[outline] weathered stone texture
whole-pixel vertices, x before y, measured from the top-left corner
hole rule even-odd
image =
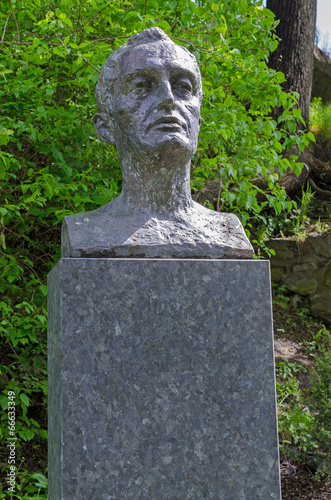
[[[314,315],[331,322],[331,234],[317,234],[313,233],[308,235],[303,243],[299,243],[293,239],[275,238],[266,242],[266,246],[275,250],[275,256],[271,256],[271,274],[274,281],[286,284],[288,289],[298,294],[302,297],[301,303],[308,307]]]
[[[311,278],[304,278],[300,279],[297,279],[292,281],[287,284],[287,288],[290,290],[295,292],[301,295],[307,296],[316,291],[317,287],[317,283],[315,279]]]
[[[49,275],[49,358],[50,370],[49,393],[50,430],[49,500],[194,500],[207,499],[230,500],[259,500],[280,499],[271,305],[268,261],[254,261],[114,259],[62,259]]]

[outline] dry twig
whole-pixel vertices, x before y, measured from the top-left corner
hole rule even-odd
[[[15,21],[17,31],[18,41],[19,43],[20,41],[20,36],[19,29],[17,21],[12,5],[11,0],[9,0],[10,7]]]

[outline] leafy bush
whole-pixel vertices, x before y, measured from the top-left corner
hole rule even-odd
[[[304,344],[309,348],[310,354],[314,359],[314,367],[309,374],[310,385],[308,390],[304,391],[299,389],[298,373],[308,371],[305,367],[297,363],[287,361],[278,363],[276,367],[277,380],[276,381],[277,393],[280,448],[282,454],[300,461],[307,462],[317,468],[319,473],[323,473],[329,470],[331,461],[331,333],[323,327],[312,340]]]
[[[0,364],[1,376],[1,436],[6,438],[6,396],[10,390],[15,390],[17,407],[17,437],[24,441],[46,438],[46,275],[60,256],[60,223],[65,215],[93,209],[116,197],[121,190],[121,174],[115,150],[98,140],[91,122],[92,115],[97,111],[93,94],[99,71],[106,57],[131,35],[148,27],[160,26],[177,42],[195,54],[201,69],[204,94],[199,148],[192,162],[192,190],[199,191],[206,181],[218,183],[218,200],[210,200],[218,209],[236,212],[248,230],[251,217],[265,220],[264,210],[269,209],[278,215],[294,206],[278,183],[279,175],[289,167],[299,174],[302,168],[296,156],[284,157],[284,153],[294,144],[301,150],[314,138],[311,133],[296,133],[296,121],[301,119],[296,96],[282,91],[280,86],[285,76],[267,67],[269,53],[277,47],[277,41],[272,32],[275,23],[271,12],[263,8],[261,0],[186,2],[179,0],[126,2],[122,0],[83,0],[78,3],[73,0],[27,0],[23,2],[13,1],[0,3],[0,29],[2,36],[0,47],[0,148],[0,179],[1,183],[0,220],[0,285],[1,299],[0,337],[3,348]],[[268,179],[268,192],[259,198],[260,189],[254,184],[262,174]],[[281,107],[283,111],[277,123],[271,116],[272,107]]]
[[[19,477],[16,483],[15,489],[16,493],[2,493],[0,488],[0,500],[9,498],[11,500],[17,499],[18,500],[47,500],[48,496],[48,480],[44,475],[40,473],[36,473],[30,474],[25,471],[24,470],[21,474],[18,470],[18,475]]]
[[[324,457],[324,467],[330,467],[331,461],[331,333],[324,329],[321,332],[321,339],[317,347],[318,351],[315,357],[315,368],[312,375],[311,400],[316,412],[315,419],[315,435],[320,445],[320,449]]]
[[[300,372],[306,371],[306,369],[297,363],[287,362],[279,362],[276,369],[277,377],[276,383],[278,399],[278,416],[280,439],[280,447],[282,454],[290,454],[297,457],[303,452],[311,451],[318,447],[313,439],[314,417],[304,399],[299,387],[299,382],[295,375]]]

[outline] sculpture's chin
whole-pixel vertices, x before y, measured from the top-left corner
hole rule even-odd
[[[136,135],[135,137],[126,136],[122,141],[117,149],[120,159],[126,158],[128,160],[134,158],[142,164],[147,163],[149,164],[157,159],[167,159],[171,158],[176,164],[180,161],[185,163],[190,160],[195,153],[197,148],[197,138],[188,138],[186,134],[181,131],[157,131],[142,138]]]
[[[165,152],[169,155],[170,154],[179,153],[187,155],[190,155],[190,159],[194,155],[197,145],[195,141],[193,142],[187,138],[184,134],[173,132],[168,132],[162,136],[154,137],[153,141],[149,141],[142,144],[142,148],[146,153],[151,152]]]

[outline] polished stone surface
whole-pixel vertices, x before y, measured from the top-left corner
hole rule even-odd
[[[194,500],[207,499],[230,500],[259,500],[280,499],[272,324],[269,279],[269,263],[265,261],[225,260],[61,259],[49,275],[49,402],[50,422],[49,435],[50,457],[49,470],[50,500]]]
[[[191,160],[197,149],[200,124],[200,109],[202,97],[202,87],[200,71],[195,57],[186,49],[174,43],[161,29],[154,27],[133,36],[108,57],[101,70],[96,90],[96,98],[99,112],[92,118],[100,140],[116,146],[123,177],[122,192],[118,197],[95,211],[65,217],[62,230],[62,257],[131,257],[174,258],[253,258],[253,249],[238,218],[231,214],[214,212],[192,201],[190,185]]]

